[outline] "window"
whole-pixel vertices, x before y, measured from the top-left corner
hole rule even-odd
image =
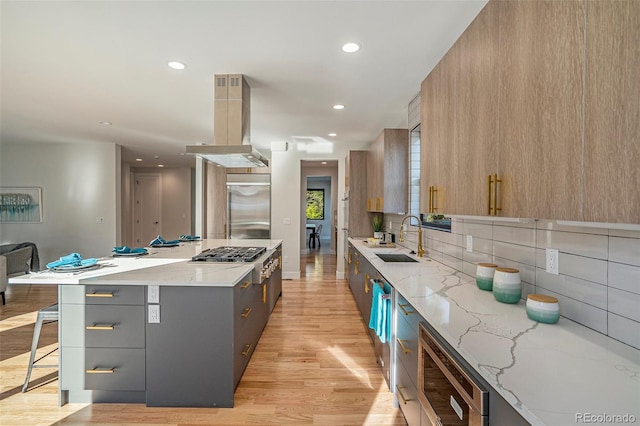
[[[306,219],[311,220],[324,220],[324,189],[308,189],[306,196]]]

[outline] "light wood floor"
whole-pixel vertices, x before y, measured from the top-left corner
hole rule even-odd
[[[393,406],[393,399],[376,364],[372,347],[346,281],[335,279],[336,259],[323,244],[322,249],[311,249],[301,260],[302,279],[283,281],[283,296],[278,302],[236,392],[234,408],[149,408],[142,404],[68,404],[62,407],[57,406],[58,372],[54,369],[36,369],[32,374],[29,390],[23,394],[21,388],[25,377],[37,309],[57,301],[56,286],[10,286],[7,296],[7,305],[0,307],[0,425],[104,424],[187,425],[217,424],[232,425],[254,424],[377,425],[387,424],[406,425],[401,412]],[[44,326],[38,352],[44,354],[57,347],[57,329],[55,324]],[[57,364],[57,351],[41,362]]]

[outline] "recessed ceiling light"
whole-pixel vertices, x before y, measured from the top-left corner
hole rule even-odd
[[[169,63],[168,61],[168,66],[173,69],[178,70],[182,70],[186,68],[186,66],[184,63],[176,61],[170,61]]]
[[[160,157],[157,155],[156,155],[152,158],[157,159]]]
[[[112,125],[112,123],[108,121],[99,121],[99,124],[104,125]]]
[[[164,167],[164,165],[162,164],[158,164],[158,167]]]
[[[328,136],[333,137],[337,136],[337,134],[335,133],[329,133]]]
[[[360,48],[360,46],[356,43],[352,42],[348,42],[342,46],[342,50],[347,53],[353,53],[357,52]]]
[[[323,165],[326,165],[327,163],[328,162],[324,161],[320,163]]]
[[[337,104],[333,106],[333,109],[340,110],[344,109],[345,107],[346,106],[339,104]]]
[[[136,158],[135,161],[140,162],[144,161],[143,160],[142,158]]]

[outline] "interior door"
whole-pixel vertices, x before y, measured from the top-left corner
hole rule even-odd
[[[135,174],[134,185],[134,237],[136,246],[144,246],[161,234],[161,176],[158,174]]]

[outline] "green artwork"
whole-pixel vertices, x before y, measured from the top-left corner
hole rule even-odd
[[[306,219],[311,220],[324,220],[324,189],[308,189],[306,197]]]

